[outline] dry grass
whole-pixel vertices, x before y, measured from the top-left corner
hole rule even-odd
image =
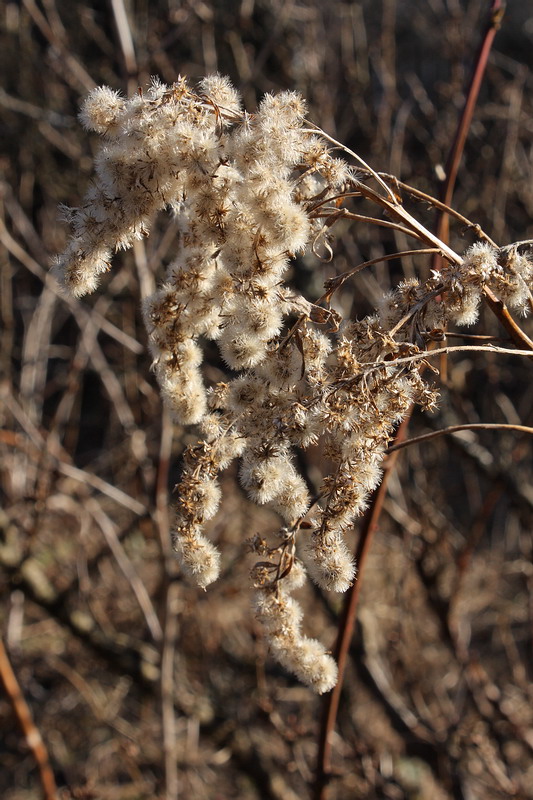
[[[63,247],[66,233],[57,222],[57,203],[77,204],[91,171],[90,145],[74,119],[80,99],[94,83],[133,90],[153,73],[170,83],[180,71],[194,79],[216,69],[230,75],[251,109],[264,91],[295,87],[309,99],[312,119],[374,164],[431,193],[437,193],[436,166],[446,162],[487,3],[371,3],[262,2],[138,3],[129,11],[135,51],[120,46],[109,5],[26,0],[3,4],[0,35],[2,167],[0,237],[0,424],[0,589],[3,636],[20,685],[48,749],[62,800],[147,800],[177,796],[199,800],[307,797],[312,787],[320,701],[272,664],[248,607],[248,559],[241,547],[242,538],[271,529],[274,519],[245,500],[231,472],[225,477],[223,507],[209,531],[224,553],[223,577],[206,594],[184,584],[167,554],[167,490],[177,482],[180,452],[195,434],[170,428],[152,374],[138,302],[174,251],[172,236],[156,236],[120,259],[117,271],[96,294],[80,302],[60,298],[46,276],[49,257]],[[401,453],[363,582],[359,619],[334,743],[334,778],[329,798],[424,798],[533,798],[533,720],[531,696],[533,494],[530,443],[525,435],[487,431],[439,438]],[[533,236],[531,24],[525,4],[510,4],[489,65],[453,203],[501,244]],[[459,353],[450,359],[440,412],[412,420],[411,435],[447,425],[482,421],[533,424],[533,388],[530,361]],[[323,281],[365,260],[405,248],[400,235],[351,224],[337,240],[334,266],[303,262],[293,280],[319,295]],[[7,699],[0,698],[0,792],[6,800],[32,800],[42,795],[35,761]],[[343,305],[353,316],[367,313],[380,291],[430,264],[406,260],[369,269],[344,286]],[[311,634],[333,644],[341,601],[308,590],[302,595]],[[488,310],[479,322],[479,332],[505,336]],[[450,243],[461,251],[471,240],[456,225]],[[320,453],[301,465],[313,476]]]

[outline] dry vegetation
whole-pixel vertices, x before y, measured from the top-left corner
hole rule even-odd
[[[152,373],[140,305],[175,254],[175,231],[157,221],[150,238],[116,260],[115,269],[96,293],[79,301],[61,296],[47,275],[51,256],[64,248],[67,232],[57,221],[59,203],[77,206],[90,180],[93,143],[75,120],[81,98],[100,83],[132,93],[155,73],[169,84],[181,73],[194,81],[217,69],[230,76],[252,111],[264,92],[296,88],[308,99],[311,119],[380,169],[434,195],[450,149],[488,3],[342,2],[140,2],[128,4],[129,26],[115,26],[111,4],[23,0],[3,3],[0,35],[2,170],[0,201],[0,398],[0,582],[3,641],[38,730],[46,743],[61,800],[115,800],[262,798],[284,800],[309,796],[313,787],[321,700],[273,663],[249,604],[249,560],[241,541],[276,528],[276,515],[247,501],[231,469],[223,476],[221,509],[208,531],[223,553],[222,575],[205,593],[186,584],[169,552],[168,498],[180,475],[180,453],[197,438],[191,429],[172,428]],[[533,715],[531,697],[533,491],[530,439],[516,431],[462,431],[408,447],[399,453],[375,539],[361,579],[361,598],[333,745],[333,770],[327,800],[350,798],[435,799],[533,798]],[[493,49],[460,171],[453,206],[484,229],[500,245],[533,237],[533,77],[530,73],[533,20],[511,3]],[[484,353],[454,353],[445,365],[439,411],[414,415],[408,435],[481,421],[533,426],[531,360]],[[352,222],[338,224],[332,263],[300,258],[292,275],[293,286],[318,298],[324,282],[360,263],[410,247],[401,233]],[[8,800],[32,800],[43,795],[35,758],[9,700],[1,696],[0,794]],[[423,256],[376,264],[345,283],[339,298],[344,314],[360,318],[371,310],[383,291],[416,274],[427,277],[431,262]],[[343,598],[307,586],[298,597],[306,609],[306,632],[333,647]],[[472,332],[498,337],[509,347],[506,333],[487,307]],[[302,454],[299,467],[313,484],[321,467],[320,452]],[[473,241],[472,233],[453,222],[450,243],[460,253]],[[431,228],[435,214],[421,203],[409,207]],[[219,381],[222,367],[213,350],[206,378]],[[531,338],[530,320],[519,322]]]

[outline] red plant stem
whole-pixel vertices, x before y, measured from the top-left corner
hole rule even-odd
[[[442,202],[449,206],[451,203],[459,166],[463,155],[464,148],[489,56],[495,36],[500,26],[505,10],[505,3],[500,0],[491,0],[489,17],[484,35],[475,61],[474,68],[464,107],[451,150],[448,157],[446,168],[446,177],[442,187],[441,196]],[[449,237],[449,216],[445,213],[441,212],[438,218],[437,227],[437,235],[443,242],[448,243]],[[440,265],[440,255],[436,255],[433,260],[435,269]]]
[[[314,790],[316,800],[325,800],[327,787],[331,774],[331,740],[337,717],[345,670],[354,628],[361,585],[361,578],[372,542],[374,534],[377,529],[386,493],[389,477],[395,464],[397,452],[393,452],[386,460],[382,482],[374,492],[368,509],[364,517],[355,554],[358,570],[358,577],[346,594],[334,652],[338,667],[338,679],[336,687],[325,697],[319,738],[316,777]],[[394,440],[394,444],[400,443],[405,438],[412,407],[398,428]]]
[[[26,738],[26,742],[37,764],[42,790],[43,800],[57,800],[57,790],[54,775],[50,763],[47,748],[34,721],[29,707],[25,699],[12,667],[6,648],[2,639],[0,637],[0,681],[11,704],[14,713]]]
[[[483,297],[488,306],[498,319],[509,335],[515,344],[519,349],[529,349],[533,351],[533,342],[521,328],[517,324],[510,314],[503,301],[495,296],[489,288],[485,287],[483,290]]]
[[[439,436],[466,430],[510,430],[523,433],[533,434],[533,428],[528,426],[500,423],[470,423],[451,426],[414,437],[392,445],[388,448],[387,452],[391,453],[412,445],[435,438]]]
[[[501,24],[505,10],[505,3],[501,0],[491,0],[490,5],[489,17],[483,38],[475,60],[473,72],[462,113],[447,161],[446,170],[446,175],[441,192],[441,200],[447,206],[451,205],[454,190],[459,167],[463,154],[466,140],[471,124],[481,85],[486,68],[490,51],[496,34]],[[449,216],[442,210],[437,219],[436,231],[438,238],[447,245],[449,241]],[[447,356],[443,355],[440,362],[440,371],[443,382],[447,383]],[[440,270],[443,256],[436,253],[433,257],[433,269]]]
[[[327,785],[332,776],[331,769],[331,741],[336,722],[348,654],[355,623],[363,570],[381,514],[386,493],[388,480],[395,463],[396,450],[387,459],[383,480],[374,493],[368,510],[364,518],[360,536],[355,554],[358,566],[358,578],[346,595],[334,653],[337,660],[339,673],[337,685],[325,698],[318,744],[317,768],[314,789],[315,800],[326,800]],[[489,20],[477,56],[464,107],[447,163],[446,176],[441,195],[442,201],[446,206],[450,206],[458,170],[493,41],[504,14],[505,4],[500,0],[491,0]],[[449,221],[446,212],[441,210],[437,225],[437,237],[446,244],[449,237]],[[410,418],[410,411],[397,430],[393,445],[398,444],[404,439]],[[435,253],[433,264],[435,269],[439,269],[441,256]]]

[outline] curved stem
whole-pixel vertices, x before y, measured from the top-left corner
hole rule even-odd
[[[430,231],[415,218],[395,199],[394,202],[390,202],[377,193],[365,185],[361,184],[361,192],[368,199],[373,201],[382,207],[386,212],[390,216],[394,219],[399,220],[410,228],[411,234],[430,245],[439,249],[444,257],[453,263],[458,264],[462,263],[462,258],[437,236]]]
[[[483,290],[484,300],[503,326],[515,344],[519,347],[533,351],[533,342],[511,316],[504,302],[500,299],[486,286]]]
[[[502,0],[491,0],[489,18],[483,38],[476,59],[463,110],[446,166],[446,178],[442,187],[441,198],[445,206],[450,206],[460,163],[463,155],[466,140],[471,124],[479,92],[494,39],[502,20],[505,8]],[[445,242],[449,241],[449,219],[447,213],[440,213],[437,225],[437,236]],[[434,258],[434,268],[438,269],[440,260],[437,254]]]
[[[350,212],[345,209],[331,209],[325,208],[322,213],[314,213],[309,217],[312,219],[327,219],[326,226],[331,227],[338,219],[349,219],[392,229],[396,230],[408,236],[413,236],[413,230],[397,223],[373,217]]]
[[[483,230],[478,223],[475,223],[453,208],[445,203],[418,189],[398,180],[393,176],[386,175],[380,172],[383,178],[387,177],[394,181],[395,185],[416,199],[425,201],[443,214],[447,215],[456,219],[465,226],[473,231],[477,237],[485,241],[496,248],[497,244]]]
[[[57,800],[57,789],[53,771],[51,767],[48,752],[39,730],[36,726],[29,707],[25,699],[10,661],[4,642],[0,637],[0,681],[10,702],[14,713],[26,738],[26,742],[37,764],[44,800]]]
[[[327,785],[331,777],[331,742],[337,717],[349,649],[353,636],[361,585],[361,581],[367,558],[379,521],[387,489],[388,480],[396,462],[396,453],[386,460],[382,482],[374,492],[368,509],[364,517],[358,542],[355,553],[358,569],[358,577],[346,594],[334,651],[334,655],[338,665],[338,681],[333,690],[325,696],[319,737],[316,776],[314,788],[314,800],[325,800]],[[398,443],[404,439],[413,406],[397,430],[394,441]]]
[[[330,287],[326,293],[319,298],[316,302],[318,304],[324,300],[329,300],[335,291],[341,287],[347,279],[358,273],[367,267],[379,263],[402,258],[408,256],[423,255],[432,254],[440,251],[435,248],[422,248],[403,251],[401,251],[390,254],[381,255],[368,261],[363,262],[355,267],[329,280],[325,285]]]
[[[317,134],[334,144],[339,148],[350,155],[363,167],[370,173],[384,190],[387,196],[394,202],[394,196],[390,189],[380,177],[378,173],[373,170],[361,157],[349,148],[326,133],[317,126],[313,126],[310,130],[303,132],[308,132],[313,134]]]
[[[473,423],[469,424],[460,424],[424,434],[396,443],[387,449],[387,453],[392,453],[411,445],[415,444],[435,438],[441,435],[448,434],[465,430],[512,430],[518,432],[528,433],[533,435],[533,427],[515,424],[493,423]]]

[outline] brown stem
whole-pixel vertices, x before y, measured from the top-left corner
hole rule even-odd
[[[439,211],[440,211],[442,216],[452,217],[461,222],[464,226],[473,231],[476,236],[491,245],[497,247],[496,243],[485,233],[478,223],[475,223],[456,210],[445,203],[440,201],[428,194],[390,176],[380,173],[383,178],[389,177],[393,180],[395,185],[416,199],[425,201]]]
[[[483,297],[492,312],[493,312],[518,348],[533,351],[533,342],[520,327],[512,317],[503,301],[496,296],[487,286],[483,290]]]
[[[423,225],[404,208],[396,197],[393,202],[384,198],[365,184],[360,184],[360,189],[364,197],[380,206],[390,218],[399,222],[402,227],[406,226],[410,235],[424,242],[428,245],[436,248],[440,250],[442,257],[447,259],[452,263],[459,264],[463,262],[460,256],[456,253],[443,241]],[[345,216],[350,218],[348,211]]]
[[[156,507],[155,520],[160,541],[164,580],[163,639],[161,650],[161,669],[160,682],[162,731],[165,778],[165,793],[167,800],[176,800],[179,794],[178,767],[176,756],[176,723],[174,703],[175,690],[174,673],[174,661],[176,641],[178,633],[179,584],[172,580],[174,560],[172,556],[168,496],[168,480],[172,450],[173,428],[169,411],[164,406],[162,410],[159,458],[156,482]]]
[[[467,430],[511,430],[524,433],[533,434],[533,428],[526,426],[513,424],[487,423],[472,423],[466,424],[456,425],[410,438],[401,442],[397,442],[388,448],[387,453],[392,453],[411,445],[432,439],[444,434],[449,434],[460,431]]]
[[[57,789],[53,772],[49,760],[48,752],[40,733],[34,722],[30,709],[25,699],[10,662],[6,648],[2,639],[0,639],[0,681],[3,685],[7,696],[26,739],[27,746],[31,751],[38,767],[44,800],[57,800]]]
[[[345,209],[331,209],[325,208],[319,213],[316,212],[310,215],[310,219],[326,219],[328,227],[338,220],[343,219],[349,219],[392,229],[396,230],[408,236],[413,236],[415,235],[411,229],[397,223],[373,217],[350,212]]]
[[[483,38],[476,59],[462,114],[457,129],[453,144],[449,154],[446,169],[446,178],[442,187],[441,200],[446,206],[450,206],[460,163],[462,158],[465,144],[472,120],[474,111],[489,55],[496,33],[500,26],[504,14],[505,4],[500,0],[491,0],[489,18]],[[449,218],[447,213],[443,212],[439,216],[437,224],[437,236],[446,243],[449,241]],[[434,258],[433,268],[438,269],[441,262],[438,254]]]
[[[474,67],[463,110],[448,158],[446,168],[446,177],[441,190],[441,199],[444,205],[450,207],[459,167],[463,154],[466,140],[471,124],[476,103],[493,41],[504,14],[504,3],[500,0],[491,0],[489,18],[483,38],[474,63]],[[447,244],[449,240],[449,215],[442,209],[437,220],[436,232],[439,239]],[[447,358],[445,354],[441,359],[440,371],[443,382],[447,384]],[[439,271],[442,266],[442,258],[441,254],[434,254],[432,268]]]
[[[491,343],[502,343],[509,344],[509,339],[501,337],[484,334],[471,334],[455,331],[446,331],[446,339],[457,338],[471,341],[475,341]]]
[[[330,300],[333,293],[343,285],[347,279],[353,276],[369,266],[379,263],[402,258],[408,256],[431,254],[441,251],[434,248],[422,248],[397,252],[390,254],[381,255],[373,259],[366,261],[347,271],[338,275],[326,283],[326,287],[330,287],[326,293],[315,302],[318,306],[324,299]]]
[[[381,172],[377,174],[385,181],[390,183],[395,190],[402,190],[415,199],[426,202],[430,206],[448,216],[456,219],[464,226],[469,229],[479,238],[487,242],[492,246],[497,247],[495,243],[479,224],[474,222],[450,206],[430,195],[400,180],[395,176],[388,173]],[[313,208],[317,208],[326,203],[338,198],[362,196],[362,191],[357,192],[348,192],[332,197],[328,197]],[[530,244],[530,240],[526,240],[515,244]],[[360,167],[360,171],[370,174],[370,171]],[[396,191],[397,199],[401,202],[401,197],[398,191]]]
[[[315,800],[325,800],[328,782],[331,778],[331,742],[336,722],[348,654],[353,635],[361,584],[362,575],[374,535],[378,525],[386,493],[388,480],[396,460],[396,455],[390,455],[385,464],[382,482],[373,493],[369,508],[364,517],[355,554],[358,570],[358,577],[346,594],[334,652],[338,667],[338,681],[333,690],[325,696],[319,737],[316,775],[314,789]],[[398,443],[403,440],[408,426],[412,408],[398,428],[394,441]]]

